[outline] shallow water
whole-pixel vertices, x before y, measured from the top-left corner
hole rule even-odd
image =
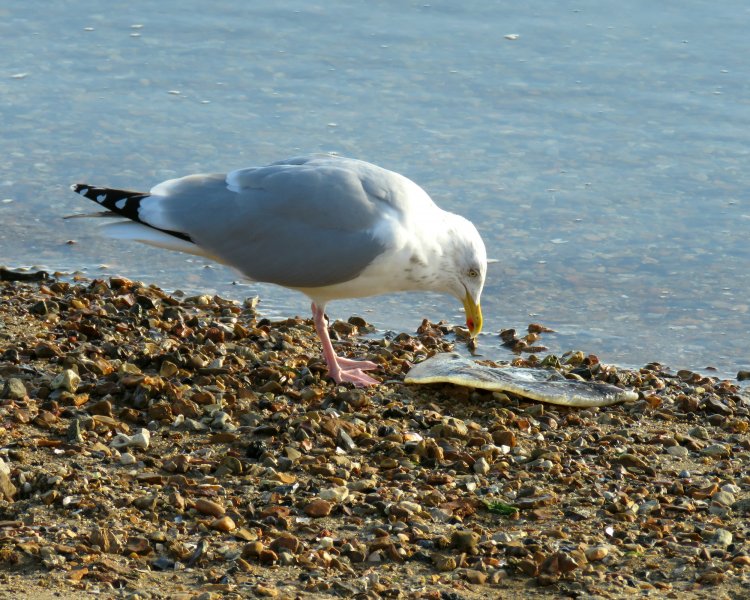
[[[126,6],[70,0],[46,2],[43,9],[18,1],[0,7],[0,264],[85,272],[91,276],[118,273],[173,289],[213,291],[232,297],[260,294],[266,315],[308,314],[305,298],[268,285],[233,285],[234,273],[196,258],[98,238],[90,220],[60,220],[64,215],[93,209],[67,189],[72,181],[144,189],[164,179],[194,172],[213,172],[267,162],[303,152],[330,150],[368,160],[404,173],[425,187],[440,205],[468,216],[478,225],[493,259],[483,300],[487,331],[479,343],[486,356],[508,358],[495,333],[500,329],[540,322],[558,331],[542,338],[553,353],[577,348],[628,367],[656,360],[680,369],[714,367],[727,377],[750,365],[750,170],[750,37],[750,7],[737,0],[717,4],[689,1],[665,7],[647,1],[552,3],[420,2],[330,2],[282,1],[271,3],[128,2]],[[461,321],[458,303],[440,296],[412,294],[331,304],[329,314],[341,318],[358,312],[382,329],[413,330],[423,317]]]

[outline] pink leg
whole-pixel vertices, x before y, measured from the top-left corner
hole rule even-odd
[[[315,327],[322,344],[323,354],[328,367],[330,377],[337,383],[349,382],[359,386],[375,385],[381,383],[363,372],[367,370],[376,369],[378,365],[370,361],[358,361],[336,356],[329,334],[323,307],[319,307],[313,302],[311,308],[314,319]]]

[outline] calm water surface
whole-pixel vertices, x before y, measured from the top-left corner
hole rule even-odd
[[[262,163],[304,152],[330,150],[369,160],[406,174],[426,188],[438,203],[475,221],[493,258],[483,302],[487,327],[480,346],[488,357],[507,358],[496,337],[497,330],[540,321],[558,332],[543,339],[553,353],[577,348],[629,367],[655,360],[679,368],[715,367],[725,376],[750,366],[750,57],[750,7],[744,2],[526,2],[329,2],[133,1],[123,5],[79,0],[47,1],[41,11],[32,3],[11,0],[0,7],[0,264],[100,275],[117,273],[173,289],[216,292],[236,298],[259,293],[267,315],[308,314],[306,298],[269,285],[232,285],[236,274],[200,259],[96,237],[94,223],[60,217],[93,208],[67,189],[72,181],[145,189],[164,179],[194,172],[214,172]],[[423,317],[461,321],[458,302],[436,295],[410,294],[331,304],[332,317],[361,313],[382,329],[413,330]]]

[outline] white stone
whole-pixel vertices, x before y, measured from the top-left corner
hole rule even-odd
[[[128,452],[122,453],[119,460],[120,464],[127,466],[135,464],[136,460],[135,456]]]
[[[71,393],[75,392],[80,382],[80,377],[76,372],[71,369],[64,370],[54,378],[50,385],[51,389],[58,389],[60,388]]]

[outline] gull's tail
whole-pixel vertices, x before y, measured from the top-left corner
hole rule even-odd
[[[95,202],[109,211],[102,216],[124,217],[141,225],[183,240],[192,244],[193,240],[186,234],[182,232],[163,229],[154,226],[140,218],[140,211],[141,203],[146,199],[151,197],[150,193],[137,192],[92,186],[85,184],[72,184],[71,190]]]

